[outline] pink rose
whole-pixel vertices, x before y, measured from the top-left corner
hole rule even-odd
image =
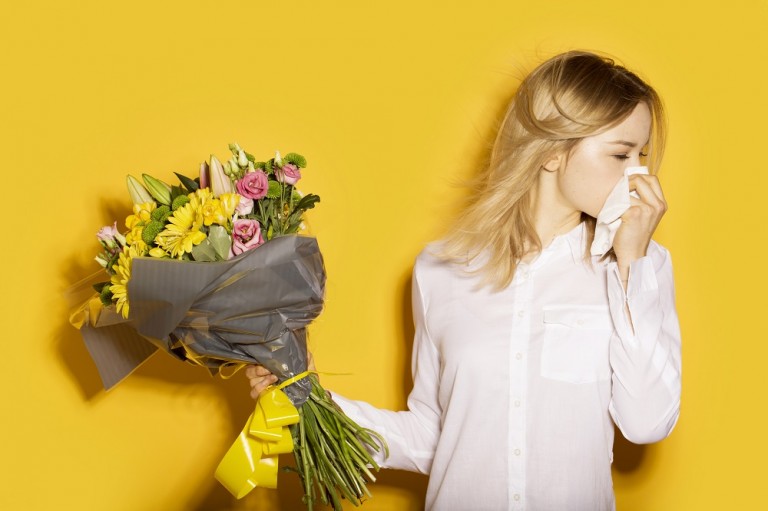
[[[268,179],[266,173],[260,169],[255,171],[246,173],[243,178],[237,181],[236,185],[237,191],[241,196],[252,199],[261,199],[267,194],[268,186]]]
[[[247,251],[257,247],[264,243],[259,222],[251,219],[239,219],[234,222],[232,236],[233,234],[233,244],[231,248],[230,257],[233,257]]]
[[[238,204],[235,209],[236,213],[240,216],[244,216],[249,214],[253,212],[254,206],[254,200],[243,196],[239,194],[240,200]]]
[[[275,169],[275,174],[278,181],[283,182],[290,185],[295,185],[301,177],[300,169],[295,165],[290,163],[286,163],[280,168]]]

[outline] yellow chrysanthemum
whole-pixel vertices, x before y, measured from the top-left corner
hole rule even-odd
[[[209,188],[200,188],[194,192],[189,194],[190,201],[193,205],[193,207],[198,208],[200,207],[208,201],[214,199],[214,195]]]
[[[163,258],[168,257],[168,254],[162,249],[158,247],[153,247],[155,248],[150,249],[148,253],[151,257],[158,258]]]
[[[136,256],[145,256],[149,252],[149,248],[147,244],[140,238],[139,238],[130,245],[133,250]]]
[[[129,233],[126,236],[126,242],[130,245],[142,240],[142,231],[145,225],[150,221],[152,211],[158,206],[153,201],[141,204],[137,204],[133,206],[133,214],[128,216],[125,221],[125,225],[129,229]]]
[[[236,193],[225,193],[220,195],[219,199],[221,203],[221,208],[223,213],[227,218],[231,218],[234,214],[237,207],[240,201],[240,196]]]
[[[119,255],[117,263],[111,267],[116,272],[111,277],[111,285],[110,290],[113,296],[113,300],[116,304],[117,312],[127,319],[129,314],[129,306],[127,294],[127,285],[131,275],[131,265],[133,258],[139,256],[134,246],[129,247],[125,247]]]
[[[192,248],[206,239],[206,234],[200,231],[202,223],[202,217],[195,208],[192,201],[176,209],[171,217],[167,218],[169,223],[164,231],[159,234],[155,242],[172,257],[181,259],[184,254],[191,252]]]
[[[155,202],[148,202],[141,204],[137,204],[133,206],[133,214],[128,216],[126,219],[125,224],[128,229],[132,229],[137,223],[146,223],[150,220],[152,211],[157,208]]]
[[[204,225],[209,226],[213,224],[225,225],[228,219],[224,214],[222,210],[220,199],[209,199],[201,206],[200,211],[202,215]]]

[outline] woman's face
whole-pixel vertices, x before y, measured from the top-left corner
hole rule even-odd
[[[561,195],[570,206],[593,217],[597,217],[609,194],[622,177],[626,167],[644,165],[645,150],[649,140],[651,124],[651,114],[647,104],[640,102],[626,119],[619,124],[599,134],[582,139],[572,150],[564,168],[558,169],[558,185]]]

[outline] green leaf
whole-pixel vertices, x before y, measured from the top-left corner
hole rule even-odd
[[[294,211],[299,210],[304,210],[313,209],[316,203],[320,202],[320,196],[313,194],[308,194],[303,197],[299,201],[294,207]]]
[[[216,261],[216,252],[209,239],[207,237],[204,241],[197,245],[193,246],[191,253],[192,257],[195,261],[199,261],[208,262]]]
[[[111,287],[110,283],[105,283],[105,284],[100,291],[100,299],[103,305],[107,306],[111,305],[113,294],[111,291]]]
[[[256,162],[255,160],[254,162],[254,166],[256,169],[260,169],[266,171],[266,162],[260,161]]]
[[[175,198],[179,196],[186,196],[187,194],[186,190],[181,186],[177,185],[173,185],[172,187],[171,185],[171,190],[170,194],[171,202],[172,203]]]
[[[283,157],[283,160],[289,163],[291,163],[301,168],[306,168],[306,159],[302,155],[295,153],[289,153]]]
[[[178,177],[180,181],[186,189],[190,192],[196,191],[199,187],[199,185],[196,181],[178,173],[173,173]]]
[[[254,163],[257,168],[258,168],[258,165],[256,165],[255,157],[251,154],[247,152],[244,151],[245,155],[246,155],[246,159]]]
[[[93,288],[97,293],[101,293],[104,286],[112,285],[111,284],[111,282],[107,281],[106,282],[96,283],[98,284],[93,284]]]
[[[107,264],[106,270],[110,275],[114,275],[115,273],[113,266],[118,263],[120,253],[119,252],[115,252],[110,258],[109,262]]]
[[[211,225],[210,228],[207,240],[213,248],[218,259],[219,260],[227,260],[229,254],[232,241],[225,228],[219,225]]]

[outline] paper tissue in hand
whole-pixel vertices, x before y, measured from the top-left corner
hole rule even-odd
[[[591,255],[602,256],[611,249],[616,234],[621,224],[621,216],[630,208],[630,196],[640,198],[635,191],[629,192],[628,177],[634,174],[648,174],[648,168],[644,166],[630,167],[625,169],[624,175],[617,184],[609,195],[603,207],[598,215],[595,231],[595,236],[591,248]]]

